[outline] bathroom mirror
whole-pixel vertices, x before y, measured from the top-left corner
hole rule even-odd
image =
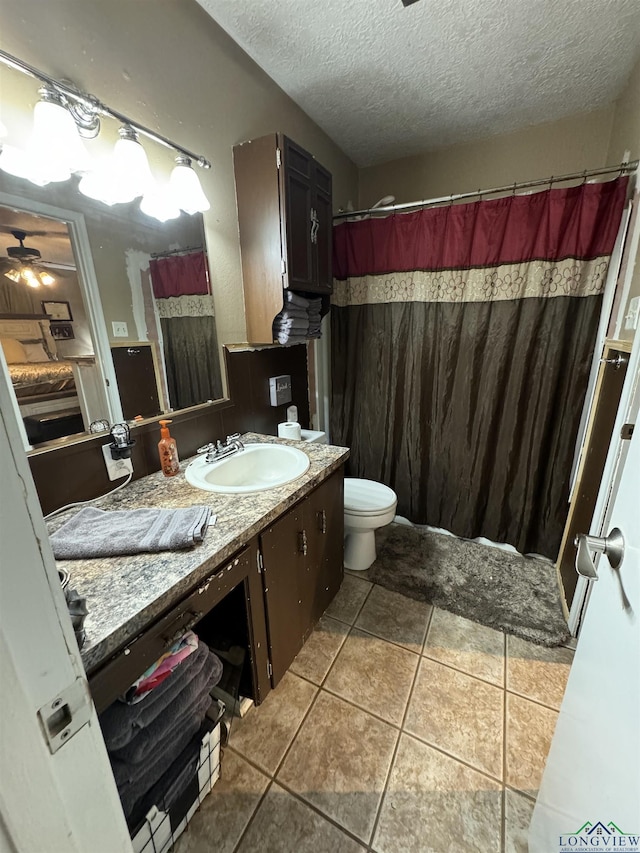
[[[52,439],[76,440],[85,433],[91,421],[114,417],[120,405],[123,418],[150,417],[217,399],[223,396],[220,357],[211,295],[171,298],[152,279],[163,277],[163,264],[180,268],[179,274],[193,276],[195,269],[208,280],[203,221],[200,213],[161,223],[142,214],[135,203],[107,207],[78,193],[77,180],[40,187],[0,171],[0,337],[19,339],[29,349],[12,354],[11,360],[25,356],[41,360],[23,368],[22,388],[18,391],[17,368],[10,371],[29,445],[34,446]],[[41,253],[35,265],[56,281],[33,289],[23,282],[13,282],[4,274],[16,266],[8,247],[19,247],[22,231],[22,244]],[[44,359],[52,361],[47,367],[63,370],[52,362],[68,363],[68,375],[40,381],[48,371]],[[78,229],[64,221],[72,216],[82,220],[86,239],[78,240]],[[11,319],[40,322],[40,327],[18,326],[16,334]],[[87,269],[95,270],[95,288],[89,287]],[[52,209],[69,212],[69,216],[51,217]],[[117,401],[110,407],[104,387]],[[39,351],[36,345],[41,337],[45,345]]]

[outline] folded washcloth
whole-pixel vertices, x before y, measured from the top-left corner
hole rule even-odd
[[[188,683],[165,709],[148,727],[138,730],[134,738],[124,748],[110,752],[110,757],[130,764],[138,764],[146,760],[153,753],[154,749],[161,748],[163,743],[171,737],[183,718],[191,718],[203,703],[203,699],[220,680],[223,671],[222,662],[210,651],[210,659],[203,675]]]
[[[284,295],[285,301],[290,305],[295,306],[307,309],[310,303],[310,300],[294,292],[289,290],[285,290]]]
[[[202,541],[211,515],[210,507],[196,506],[178,509],[160,509],[146,508],[134,510],[106,511],[90,507],[83,509],[50,536],[55,559],[80,559],[184,549]]]
[[[121,700],[116,701],[100,714],[99,719],[106,746],[109,751],[119,750],[128,744],[140,730],[149,726],[171,703],[175,698],[193,679],[206,678],[206,668],[210,653],[208,646],[200,641],[197,650],[177,667],[168,679],[144,697],[143,701],[131,705]]]

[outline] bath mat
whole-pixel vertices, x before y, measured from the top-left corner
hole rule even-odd
[[[406,525],[392,524],[376,532],[378,558],[364,576],[369,580],[408,597],[429,602],[438,607],[492,628],[506,632],[540,645],[555,646],[567,641],[569,634],[561,605],[554,564],[544,560],[520,555],[471,541]]]

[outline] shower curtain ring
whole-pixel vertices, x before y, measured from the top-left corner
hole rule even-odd
[[[516,188],[517,184],[514,180],[514,182],[512,190],[512,197],[515,197],[516,193]]]
[[[554,180],[554,176],[552,175],[549,180],[549,190],[551,190],[553,186]]]
[[[586,168],[583,172],[582,183],[582,185],[585,185],[587,180],[587,171]]]

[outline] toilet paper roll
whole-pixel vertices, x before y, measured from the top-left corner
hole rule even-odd
[[[301,428],[299,423],[289,421],[278,424],[278,436],[284,438],[295,440],[301,440]]]

